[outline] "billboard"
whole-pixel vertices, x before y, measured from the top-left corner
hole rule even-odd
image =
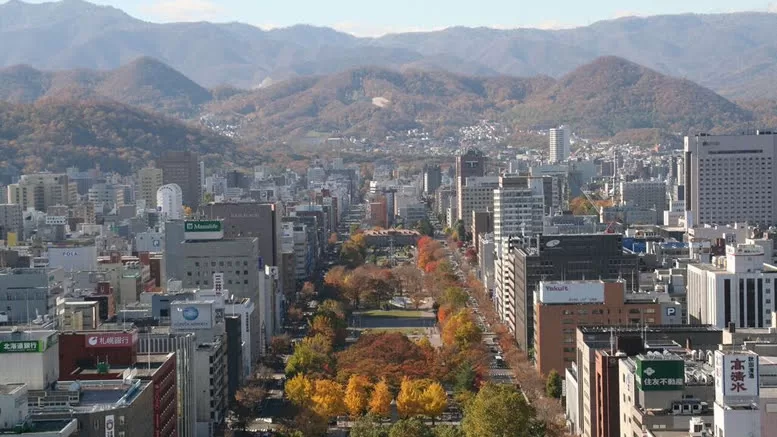
[[[106,348],[131,346],[137,344],[138,339],[137,332],[128,333],[124,332],[106,332],[104,333],[89,334],[84,336],[86,348]]]
[[[184,238],[187,240],[216,240],[223,239],[224,234],[223,229],[223,223],[218,220],[202,220],[200,221],[185,221],[184,226]]]
[[[756,353],[725,353],[721,351],[715,351],[715,375],[716,401],[722,404],[731,405],[748,405],[758,400],[760,394],[759,385],[759,359]]]
[[[638,387],[643,391],[661,391],[682,390],[684,386],[685,369],[683,360],[679,358],[675,359],[662,359],[638,358],[636,376]]]
[[[171,328],[179,330],[211,329],[214,324],[214,302],[201,302],[189,301],[187,302],[173,302],[171,305]]]
[[[594,282],[540,282],[538,297],[538,302],[549,304],[557,304],[570,303],[574,304],[585,303],[604,303],[604,283],[599,281]]]
[[[43,352],[45,348],[44,344],[37,340],[28,340],[26,341],[10,341],[0,342],[0,353],[34,353]]]
[[[48,247],[48,251],[49,266],[54,268],[61,267],[67,272],[82,271],[93,271],[97,269],[97,253],[96,246],[84,246],[80,247]]]

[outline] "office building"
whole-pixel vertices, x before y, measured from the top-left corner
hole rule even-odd
[[[719,328],[725,328],[732,324],[739,328],[763,328],[772,326],[772,316],[775,309],[775,285],[777,285],[777,267],[764,263],[764,250],[761,246],[746,244],[726,245],[726,256],[714,257],[712,264],[689,264],[687,272],[687,300],[689,324],[709,324]]]
[[[196,335],[192,332],[173,332],[168,325],[158,327],[146,327],[138,336],[137,350],[139,355],[162,354],[175,353],[175,382],[177,391],[176,402],[177,422],[176,429],[179,437],[196,437],[196,405],[198,400],[195,390],[195,376],[193,370],[195,355],[194,350],[196,346]],[[169,310],[164,320],[169,321]]]
[[[534,337],[534,294],[541,281],[560,281],[594,279],[609,280],[624,279],[628,290],[637,290],[639,278],[639,257],[635,254],[625,254],[623,250],[622,236],[617,234],[576,234],[571,235],[543,235],[533,240],[532,244],[513,250],[514,257],[513,262],[507,262],[507,285],[514,284],[514,291],[508,287],[504,292],[515,305],[515,314],[512,321],[508,310],[507,325],[514,325],[514,330],[518,344],[524,350],[531,349]]]
[[[494,232],[494,238],[496,242],[504,242],[510,237],[530,237],[543,232],[544,192],[541,178],[532,178],[514,175],[501,175],[499,179],[499,185],[493,192]]]
[[[281,213],[277,204],[268,203],[240,202],[242,203],[213,203],[201,206],[200,211],[204,219],[211,220],[223,220],[223,226],[224,238],[256,238],[258,242],[259,254],[262,258],[264,265],[279,266],[280,253]]]
[[[472,224],[471,230],[473,247],[478,251],[479,245],[479,239],[481,235],[493,233],[494,231],[494,215],[493,211],[473,211]]]
[[[59,379],[59,355],[58,332],[53,330],[15,330],[13,331],[0,331],[0,344],[3,348],[0,352],[0,366],[3,370],[0,374],[0,384],[25,383],[30,390],[44,390]]]
[[[0,270],[0,307],[6,314],[10,324],[23,324],[31,322],[38,317],[53,316],[56,305],[56,296],[51,292],[48,270],[41,268],[26,268],[24,269],[8,269]]]
[[[77,187],[75,183],[71,183],[67,175],[63,174],[56,174],[43,173],[35,174],[23,175],[17,184],[8,185],[7,189],[8,197],[8,203],[16,204],[20,205],[23,211],[33,208],[37,211],[46,212],[49,206],[60,205],[73,205],[78,198]]]
[[[639,180],[641,181],[621,182],[620,187],[621,203],[643,209],[654,209],[659,212],[666,211],[668,206],[667,197],[667,184],[663,181],[649,181]]]
[[[565,162],[568,158],[570,153],[569,134],[569,130],[564,126],[557,128],[553,128],[549,130],[549,158],[551,164]]]
[[[573,434],[588,437],[608,436],[607,430],[599,425],[606,420],[610,430],[620,426],[620,421],[624,414],[634,410],[624,400],[622,408],[619,390],[622,385],[617,367],[622,359],[648,353],[662,352],[678,353],[690,349],[696,351],[694,356],[699,356],[698,350],[715,350],[723,339],[721,330],[706,326],[624,326],[581,326],[577,328],[576,340],[577,344],[577,357],[574,364],[566,370],[565,378],[567,419]],[[670,410],[672,399],[662,399]],[[608,434],[623,437],[622,431]],[[597,365],[597,354],[601,355]],[[601,403],[609,399],[609,404]]]
[[[680,304],[672,301],[667,293],[631,293],[626,290],[626,282],[622,280],[615,281],[588,280],[584,281],[557,281],[540,282],[534,303],[535,315],[534,348],[535,367],[543,375],[548,375],[552,369],[562,373],[576,359],[575,334],[578,326],[595,325],[679,325],[681,321],[681,313]]]
[[[474,177],[482,177],[486,175],[486,157],[480,150],[474,149],[469,149],[463,154],[456,157],[456,169],[455,194],[458,198],[462,191],[462,187],[466,184],[467,178]]]
[[[137,178],[136,200],[145,202],[145,207],[148,209],[152,209],[156,210],[157,206],[157,192],[163,184],[163,173],[161,169],[151,167],[147,167],[138,171]]]
[[[770,132],[759,132],[751,135],[714,135],[700,134],[685,138],[684,150],[686,211],[689,216],[688,226],[711,224],[718,224],[722,225],[745,222],[767,226],[777,224],[777,192],[774,188],[777,184],[777,135]]]
[[[429,195],[433,195],[442,184],[442,173],[439,165],[433,165],[425,164],[423,171],[423,188],[424,194]]]
[[[714,372],[712,367],[706,360],[706,354],[700,359],[698,354],[681,350],[671,351],[666,350],[649,352],[618,360],[615,382],[608,380],[608,387],[614,387],[616,395],[608,405],[613,409],[619,402],[620,416],[615,423],[599,423],[598,436],[618,436],[640,434],[647,430],[655,435],[689,435],[704,436],[702,433],[689,434],[691,422],[712,436],[713,409],[711,405],[714,399],[713,388]],[[727,435],[734,430],[728,429]],[[616,435],[613,431],[620,431]]]
[[[95,206],[95,210],[102,212],[103,211],[109,211],[114,208],[122,206],[125,204],[124,193],[124,188],[125,187],[106,183],[99,183],[91,186],[88,191],[87,200]]]
[[[469,177],[461,188],[458,198],[457,215],[457,219],[462,222],[465,230],[470,231],[472,224],[472,215],[473,211],[488,211],[494,209],[494,191],[499,185],[499,177]]]
[[[184,288],[208,289],[214,286],[211,280],[216,273],[223,273],[223,287],[237,298],[248,298],[257,305],[258,310],[253,313],[250,323],[252,344],[251,350],[252,360],[256,361],[266,349],[270,339],[280,328],[280,307],[282,299],[281,288],[272,286],[274,281],[269,279],[266,270],[268,266],[260,265],[260,257],[257,238],[219,238],[207,240],[192,240],[191,233],[184,232],[184,222],[166,222],[165,241],[166,252],[165,257],[166,278],[180,280]],[[272,267],[277,273],[277,267]]]
[[[0,240],[8,241],[8,234],[10,233],[15,234],[17,239],[21,238],[23,229],[22,220],[22,212],[21,205],[17,204],[0,204]]]
[[[202,191],[203,181],[201,178],[201,170],[199,160],[199,156],[196,152],[186,151],[166,151],[157,162],[157,167],[162,170],[163,184],[176,184],[181,188],[182,194],[183,204],[195,210],[199,207],[202,197]]]

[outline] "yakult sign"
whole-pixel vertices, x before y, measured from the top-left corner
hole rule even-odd
[[[558,304],[559,303],[604,303],[604,283],[597,281],[586,282],[580,281],[578,282],[540,282],[537,296],[537,300],[542,303]]]

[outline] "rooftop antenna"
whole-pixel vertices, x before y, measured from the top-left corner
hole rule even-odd
[[[612,356],[615,352],[615,329],[610,329],[610,353]]]

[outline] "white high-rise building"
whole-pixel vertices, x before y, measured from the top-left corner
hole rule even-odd
[[[183,202],[183,197],[181,188],[176,184],[168,184],[159,188],[157,192],[157,210],[160,212],[163,219],[176,220],[184,219]]]
[[[711,224],[722,225],[745,222],[767,226],[777,224],[777,134],[769,132],[759,132],[755,134],[743,135],[714,135],[700,134],[685,138],[684,150],[685,178],[685,196],[688,226]]]
[[[568,158],[570,153],[569,134],[568,128],[561,126],[557,128],[553,128],[549,130],[549,157],[551,163],[558,163],[566,161]]]
[[[499,186],[493,191],[494,231],[494,245],[495,249],[494,262],[495,285],[494,290],[494,299],[497,312],[504,321],[507,311],[506,301],[508,297],[505,295],[507,288],[504,283],[507,266],[508,242],[510,238],[530,237],[543,232],[543,222],[545,202],[543,178],[512,175],[504,175],[499,178]]]
[[[764,263],[764,250],[762,246],[746,244],[727,245],[725,257],[715,257],[712,264],[689,264],[687,275],[687,303],[689,323],[711,325],[720,329],[727,328],[732,322],[736,328],[766,328],[772,326],[772,315],[775,308],[774,296],[777,283],[777,267]]]

